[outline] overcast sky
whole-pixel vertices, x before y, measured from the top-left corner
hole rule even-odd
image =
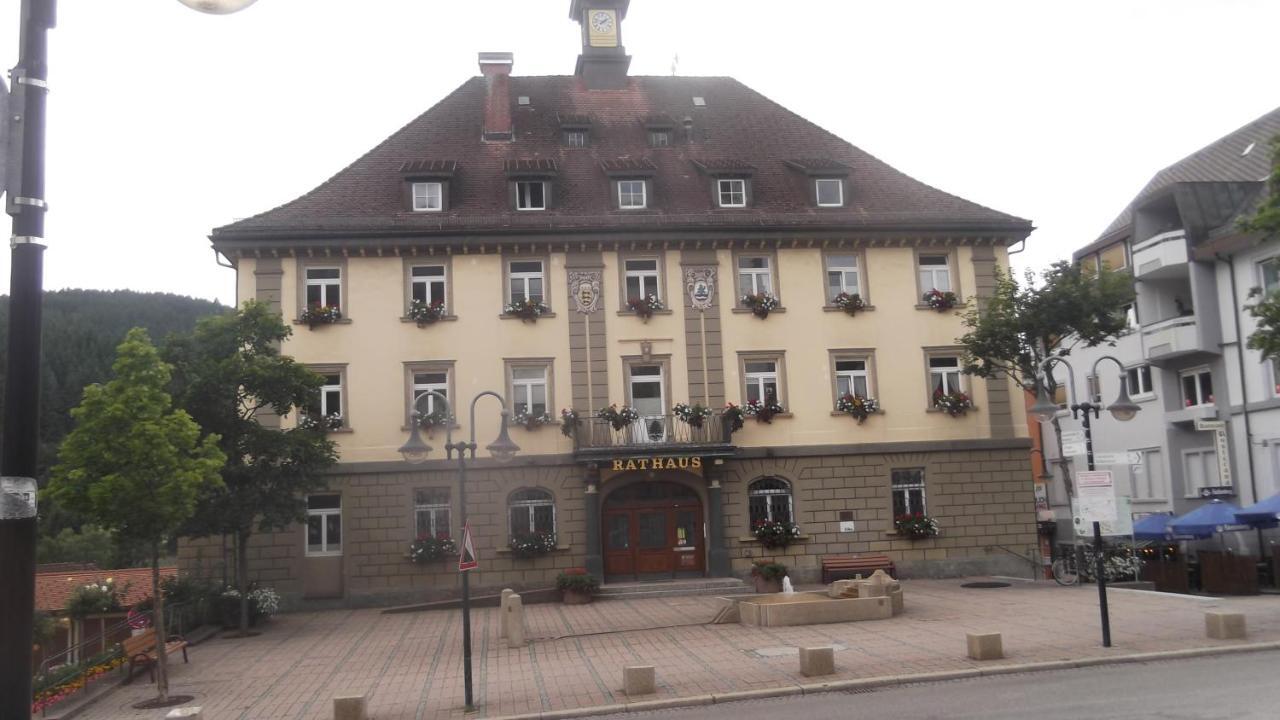
[[[1280,104],[1275,58],[1280,5],[1276,0],[880,1],[844,0],[634,0],[622,30],[634,74],[670,74],[677,53],[680,75],[730,75],[922,181],[985,205],[1031,219],[1037,227],[1018,263],[1038,268],[1093,240],[1156,171]],[[128,288],[234,301],[233,272],[217,266],[206,238],[211,228],[277,206],[318,185],[475,74],[478,51],[514,51],[516,75],[571,74],[579,47],[578,27],[568,17],[568,0],[262,0],[239,14],[219,17],[194,13],[173,0],[60,0],[58,27],[51,32],[46,288]],[[0,0],[0,64],[16,63],[19,0]],[[0,253],[0,279],[8,292],[8,253]]]

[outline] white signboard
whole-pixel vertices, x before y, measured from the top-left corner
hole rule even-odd
[[[1224,487],[1229,487],[1233,484],[1230,466],[1230,452],[1227,435],[1225,428],[1220,428],[1215,431],[1215,448],[1217,457],[1219,481],[1218,485]]]
[[[1095,453],[1095,465],[1140,465],[1142,462],[1142,452],[1114,452],[1112,453]]]
[[[1081,456],[1086,454],[1086,444],[1082,442],[1064,442],[1063,447],[1063,453],[1065,457]]]
[[[1100,521],[1100,531],[1103,536],[1117,536],[1128,537],[1133,535],[1133,523],[1131,503],[1131,498],[1127,496],[1120,496],[1115,498],[1116,516],[1114,520],[1108,521]]]
[[[1220,430],[1224,430],[1226,425],[1225,421],[1217,420],[1209,420],[1196,418],[1194,422],[1195,428],[1197,431]]]
[[[1082,430],[1077,431],[1065,431],[1061,432],[1061,438],[1064,444],[1071,443],[1077,443],[1084,444],[1084,434]]]
[[[1083,532],[1083,526],[1093,522],[1113,522],[1117,516],[1117,510],[1112,473],[1108,471],[1085,471],[1076,474],[1077,490],[1077,505],[1074,519],[1078,532]]]

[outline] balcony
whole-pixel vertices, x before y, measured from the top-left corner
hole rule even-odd
[[[1216,342],[1207,338],[1194,314],[1170,318],[1142,327],[1143,344],[1147,361],[1158,366],[1170,361],[1198,354],[1219,355],[1220,351]]]
[[[1185,231],[1180,229],[1157,235],[1133,246],[1132,251],[1132,262],[1135,280],[1147,280],[1183,276],[1187,276],[1188,250]]]
[[[733,432],[721,413],[717,412],[696,428],[676,415],[651,416],[642,418],[616,430],[609,421],[595,416],[583,417],[574,433],[575,453],[580,459],[633,455],[658,456],[693,454],[705,457],[722,457],[734,455],[735,449],[731,442]]]

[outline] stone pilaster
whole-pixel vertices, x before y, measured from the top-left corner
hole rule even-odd
[[[600,497],[597,480],[593,477],[588,479],[583,497],[586,544],[586,548],[584,565],[588,572],[598,578],[603,578],[602,544],[601,538]]]

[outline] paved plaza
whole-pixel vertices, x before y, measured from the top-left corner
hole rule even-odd
[[[1280,640],[1280,596],[1211,599],[1133,591],[1111,592],[1113,648],[1101,647],[1095,587],[1064,588],[1049,582],[1016,582],[999,589],[963,589],[960,580],[905,580],[906,613],[892,620],[777,628],[708,624],[722,602],[712,597],[612,599],[583,606],[548,604],[526,607],[530,646],[511,650],[499,639],[496,608],[473,610],[475,689],[479,718],[627,703],[620,689],[624,665],[656,665],[658,693],[634,700],[663,699],[792,686],[814,682],[930,672]],[[172,664],[172,692],[194,695],[207,720],[331,719],[333,695],[365,693],[375,720],[410,720],[462,717],[463,682],[459,610],[387,615],[368,609],[301,613],[277,617],[252,639],[213,639],[191,649],[190,665]],[[105,697],[79,717],[85,720],[164,717],[164,711],[135,711],[129,705],[154,694],[144,678]],[[1246,613],[1250,637],[1243,642],[1205,639],[1203,613],[1209,609],[1231,609]],[[835,645],[837,674],[821,678],[799,676],[796,646]],[[965,632],[1003,632],[1006,659],[978,664],[965,658]]]

